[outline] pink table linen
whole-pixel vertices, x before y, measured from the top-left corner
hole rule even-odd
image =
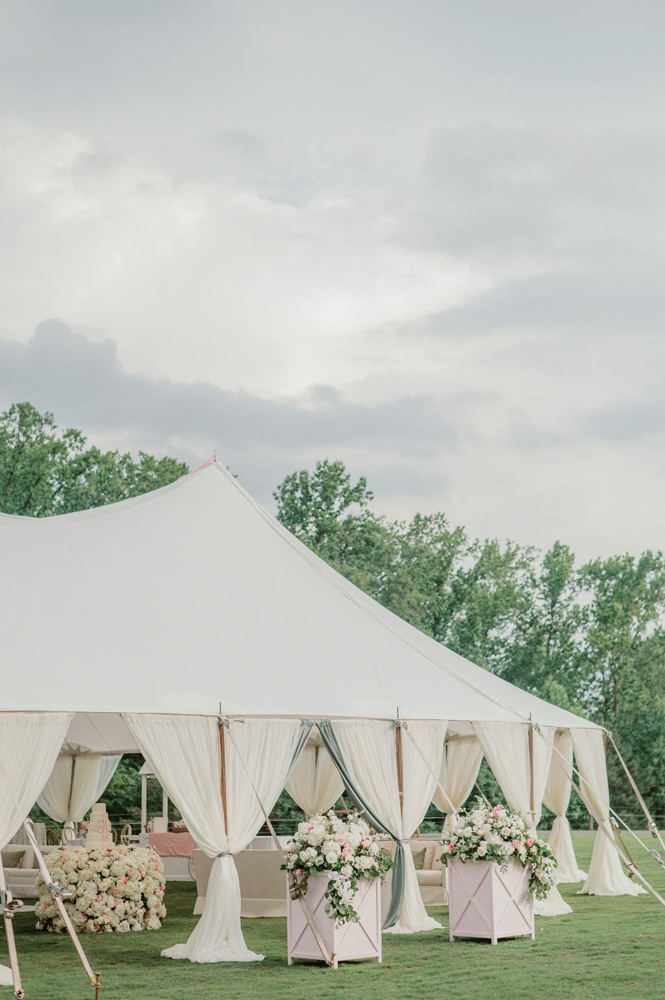
[[[192,857],[192,852],[196,846],[196,842],[190,833],[168,833],[164,834],[150,833],[149,838],[150,846],[162,857]]]

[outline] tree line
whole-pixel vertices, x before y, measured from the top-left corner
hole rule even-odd
[[[342,462],[319,461],[313,471],[302,470],[287,476],[274,493],[281,523],[352,582],[401,617],[456,652],[510,682],[564,708],[594,720],[612,732],[653,813],[665,815],[665,565],[661,551],[619,555],[578,565],[570,548],[558,540],[546,553],[508,541],[471,539],[463,527],[452,526],[444,514],[416,515],[409,521],[391,521],[372,512],[373,495],[364,476],[353,482]],[[617,758],[610,748],[607,758],[613,804],[619,812],[636,813],[640,810]],[[572,813],[584,812],[573,796]]]
[[[444,513],[417,514],[409,521],[391,521],[372,510],[373,495],[364,476],[354,482],[342,462],[325,460],[286,476],[274,493],[279,521],[291,532],[357,586],[405,620],[468,659],[516,685],[569,710],[587,716],[612,731],[652,811],[665,816],[665,565],[661,551],[619,555],[578,565],[568,545],[558,541],[546,552],[498,539],[471,539],[463,527],[451,525]],[[41,413],[29,403],[19,403],[0,415],[0,512],[39,517],[85,509],[135,496],[170,483],[190,470],[185,463],[140,452],[139,456],[91,447],[78,429],[59,430],[51,413]],[[607,754],[613,804],[621,812],[636,813],[635,799],[613,752]],[[123,767],[117,781],[119,793]]]

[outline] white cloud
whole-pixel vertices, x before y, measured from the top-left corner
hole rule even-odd
[[[0,106],[13,112],[0,125],[0,385],[6,401],[27,393],[108,445],[170,450],[194,461],[217,445],[264,499],[284,472],[328,454],[373,477],[380,506],[394,516],[443,507],[475,533],[547,544],[558,535],[587,555],[661,543],[663,343],[661,330],[665,143],[661,127],[664,66],[659,47],[665,10],[644,0],[596,4],[482,0],[402,3],[214,2],[92,5],[80,0],[47,5],[10,2],[0,39]],[[32,334],[45,317],[58,317],[70,330],[54,327]]]

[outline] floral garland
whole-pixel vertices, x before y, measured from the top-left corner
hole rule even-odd
[[[555,871],[558,863],[549,845],[540,838],[529,836],[527,822],[524,816],[510,811],[499,805],[491,807],[478,798],[475,808],[458,812],[452,834],[445,836],[442,842],[443,850],[441,861],[445,865],[450,857],[459,858],[462,862],[483,860],[496,862],[503,869],[512,858],[525,867],[530,866],[529,890],[538,899],[545,899],[555,882]]]
[[[163,902],[165,885],[163,864],[154,850],[149,847],[119,845],[101,849],[71,848],[59,848],[45,855],[46,864],[54,881],[73,895],[63,900],[76,929],[85,932],[116,931],[121,932],[159,929],[166,910]],[[65,925],[41,873],[35,882],[39,892],[39,900],[36,906],[37,929],[61,934]]]
[[[306,893],[309,877],[320,872],[329,874],[325,910],[339,925],[351,921],[356,922],[359,918],[353,904],[359,881],[363,879],[383,878],[393,866],[392,858],[379,848],[379,837],[357,813],[350,814],[345,823],[331,810],[326,815],[316,814],[299,824],[297,832],[285,851],[286,860],[281,868],[294,874],[296,883],[302,894]]]

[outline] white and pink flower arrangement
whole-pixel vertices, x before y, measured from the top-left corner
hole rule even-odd
[[[492,807],[478,799],[475,808],[458,811],[452,834],[445,834],[442,842],[443,850],[441,861],[445,866],[450,858],[459,858],[462,862],[475,861],[493,861],[503,869],[512,858],[524,867],[530,866],[529,890],[538,899],[544,899],[554,884],[557,861],[551,849],[544,840],[529,835],[527,821],[522,814],[510,811],[500,805]]]
[[[379,848],[379,837],[358,813],[349,814],[345,822],[331,810],[326,814],[316,814],[299,824],[297,832],[285,851],[286,859],[282,868],[294,874],[296,883],[302,894],[306,893],[308,878],[321,872],[329,876],[326,898],[325,910],[337,925],[360,919],[353,905],[359,880],[383,878],[393,866],[392,858]]]
[[[105,849],[59,848],[45,855],[46,864],[54,881],[72,895],[63,901],[77,930],[87,932],[137,931],[159,929],[166,910],[164,903],[165,884],[163,862],[152,848],[127,845],[117,845]],[[36,905],[37,929],[61,934],[65,926],[41,872],[36,881],[40,899]]]

